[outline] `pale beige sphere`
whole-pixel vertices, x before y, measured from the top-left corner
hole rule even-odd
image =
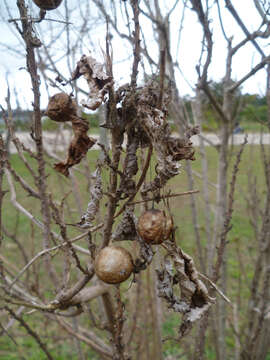
[[[152,209],[144,212],[140,217],[138,221],[137,229],[139,234],[143,240],[149,244],[160,244],[164,241],[168,239],[170,235],[173,228],[173,222],[171,216],[166,216],[165,212],[157,209]]]
[[[109,284],[118,284],[126,280],[130,276],[132,272],[134,267],[132,257],[130,253],[125,249],[119,246],[107,246],[100,251],[97,256],[94,262],[95,272],[99,279]]]

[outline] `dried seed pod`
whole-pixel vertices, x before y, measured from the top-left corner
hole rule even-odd
[[[156,209],[148,210],[141,215],[138,221],[137,229],[139,234],[144,241],[150,244],[159,244],[166,240],[170,235],[173,228],[173,222],[171,217],[167,217],[164,211]]]
[[[118,284],[126,280],[131,274],[134,268],[133,264],[133,260],[131,254],[125,249],[121,247],[117,246],[107,246],[100,251],[97,256],[94,264],[96,275],[103,281],[110,284]]]
[[[33,0],[33,1],[40,9],[45,10],[53,10],[55,9],[61,4],[62,0]]]

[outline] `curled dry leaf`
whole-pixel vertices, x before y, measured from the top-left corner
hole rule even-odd
[[[135,182],[132,177],[137,174],[138,168],[138,164],[137,157],[136,153],[139,146],[139,138],[138,134],[133,127],[127,130],[127,138],[126,155],[123,168],[123,175],[124,175],[121,179],[121,181],[117,192],[122,198],[127,197],[134,193],[135,189]]]
[[[149,191],[153,192],[155,196],[158,195],[158,191],[166,184],[169,179],[175,176],[179,173],[180,165],[177,161],[185,159],[194,160],[194,152],[190,138],[193,135],[198,132],[198,128],[193,134],[192,131],[183,139],[172,136],[170,127],[167,122],[167,117],[166,100],[162,109],[158,109],[158,90],[150,82],[149,86],[144,87],[138,96],[137,105],[138,118],[141,125],[147,134],[152,143],[156,153],[157,157],[156,177],[153,181],[145,185],[142,191],[143,196],[146,196]]]
[[[179,160],[187,159],[194,160],[194,152],[190,138],[193,134],[198,133],[198,128],[192,128],[184,135],[182,139],[172,136],[170,127],[167,121],[168,112],[167,107],[170,101],[170,93],[169,89],[164,90],[162,108],[160,108],[160,86],[152,80],[142,88],[137,88],[136,91],[127,85],[120,87],[116,92],[116,99],[118,108],[118,115],[122,124],[124,124],[128,133],[132,129],[133,133],[137,135],[139,141],[138,145],[144,147],[152,143],[157,156],[156,176],[153,181],[145,184],[142,190],[142,194],[144,199],[150,191],[154,193],[154,197],[158,198],[160,189],[165,186],[168,180],[178,174],[180,167]],[[127,159],[132,167],[136,165],[136,151],[135,138],[130,149],[127,146],[127,151],[131,150]],[[132,181],[127,181],[128,187],[132,190]],[[123,177],[122,182],[126,181]],[[129,177],[128,180],[133,180]]]
[[[103,70],[103,66],[90,56],[83,55],[79,61],[75,70],[72,75],[72,80],[78,79],[82,74],[87,81],[89,88],[89,97],[87,101],[82,101],[82,105],[92,110],[96,110],[102,103],[104,99],[104,95],[105,95],[108,89],[112,84],[112,78],[106,74]]]
[[[134,213],[134,205],[128,205],[126,207],[121,220],[116,229],[116,230],[112,236],[112,240],[114,241],[129,240],[135,240],[137,236],[136,227],[135,222],[136,224],[136,219]]]
[[[154,254],[154,253],[150,245],[145,242],[140,236],[137,236],[137,240],[140,246],[140,251],[139,258],[136,259],[134,263],[134,271],[135,273],[139,273],[141,271],[146,269],[147,267],[152,261]]]
[[[92,177],[95,181],[94,185],[90,187],[92,188],[90,190],[91,196],[91,200],[88,204],[87,209],[85,213],[81,218],[80,222],[76,225],[82,228],[87,229],[85,228],[90,228],[98,212],[99,208],[99,204],[101,199],[103,195],[102,188],[102,183],[101,170],[98,166]]]
[[[90,137],[88,137],[87,132],[89,128],[88,122],[77,115],[77,107],[76,103],[72,97],[64,93],[58,93],[50,98],[48,106],[45,114],[55,121],[60,122],[64,122],[71,121],[73,130],[74,136],[69,146],[68,152],[68,156],[66,161],[55,164],[55,169],[60,172],[66,176],[70,175],[69,174],[69,168],[76,164],[78,164],[86,154],[89,149],[95,144],[96,140]]]
[[[204,283],[200,280],[192,258],[177,247],[175,243],[167,241],[166,246],[168,253],[164,262],[164,266],[162,270],[156,270],[158,281],[158,292],[160,297],[164,298],[167,302],[169,307],[175,311],[183,314],[183,320],[179,330],[179,337],[181,338],[187,334],[192,327],[193,323],[201,318],[206,312],[215,300],[209,296],[208,291]],[[174,291],[173,287],[178,284],[180,288],[180,297],[178,298],[174,295]]]

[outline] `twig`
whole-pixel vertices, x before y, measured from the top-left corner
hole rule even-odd
[[[123,341],[123,325],[125,320],[124,315],[124,309],[125,307],[123,302],[121,299],[121,295],[119,285],[116,289],[116,297],[115,295],[116,301],[116,309],[115,313],[114,330],[114,342],[116,354],[119,356],[119,360],[121,359],[126,360],[125,351],[125,347]]]
[[[133,0],[131,1],[132,11],[133,9],[134,22],[135,28],[133,41],[134,45],[133,54],[134,57],[132,70],[131,81],[131,86],[135,89],[137,81],[138,67],[140,60],[140,32],[139,15],[139,11],[138,0]]]
[[[38,167],[37,185],[40,199],[41,212],[44,224],[42,228],[43,238],[43,245],[44,249],[50,247],[51,237],[51,220],[48,197],[47,190],[47,178],[45,168],[42,129],[40,103],[40,79],[36,60],[35,49],[41,46],[42,44],[39,38],[37,37],[33,27],[32,21],[30,21],[28,14],[28,10],[24,0],[17,0],[17,5],[20,15],[20,19],[22,30],[18,30],[25,44],[26,54],[26,62],[27,70],[30,76],[33,94],[34,98],[33,103],[33,119],[34,123],[32,136],[33,136],[36,146]],[[45,258],[46,268],[54,285],[57,286],[56,274],[53,265],[49,256]]]
[[[91,279],[94,275],[95,274],[93,266],[91,266],[88,270],[88,274],[84,274],[84,275],[72,288],[68,290],[63,293],[60,293],[60,294],[57,298],[58,301],[64,305],[65,305],[66,302],[68,305],[69,300],[73,298],[76,294],[80,292]]]
[[[234,165],[231,183],[230,182],[231,187],[230,188],[228,208],[227,212],[223,226],[223,230],[220,236],[220,243],[218,247],[217,252],[218,255],[216,263],[213,269],[213,278],[212,278],[214,282],[218,282],[217,281],[219,277],[219,272],[222,264],[224,251],[226,246],[226,241],[228,232],[230,231],[232,227],[231,222],[233,210],[234,196],[236,182],[237,178],[237,174],[239,169],[239,165],[241,160],[241,156],[243,152],[244,148],[247,143],[247,136],[246,136],[244,141],[240,148],[240,149],[237,155],[236,161]]]
[[[200,75],[200,81],[203,86],[207,84],[207,74],[209,66],[211,62],[212,54],[213,43],[211,29],[210,31],[208,16],[207,12],[204,12],[203,6],[202,5],[201,0],[191,0],[191,2],[193,6],[193,10],[196,11],[199,20],[203,28],[204,34],[207,44],[207,54],[203,69],[202,75]]]
[[[53,358],[49,352],[46,346],[41,340],[37,333],[33,331],[25,321],[10,308],[7,306],[5,306],[4,309],[9,312],[12,317],[14,318],[25,328],[29,335],[33,337],[39,345],[40,347],[46,355],[49,360],[53,360]]]
[[[187,195],[198,193],[201,191],[197,190],[190,190],[192,191],[187,191],[182,193],[176,194],[174,194],[160,195],[160,199],[163,199],[175,197]],[[155,200],[155,198],[153,197],[151,198],[146,198],[146,199],[133,202],[129,203],[129,205],[133,205],[142,203]]]
[[[15,190],[14,185],[12,182],[11,176],[7,169],[6,168],[6,173],[8,182],[10,187],[11,197],[11,201],[13,204],[15,208],[16,208],[29,218],[32,222],[42,229],[44,228],[44,224],[39,220],[37,219],[29,212],[19,203],[17,202],[16,198],[16,194]],[[82,253],[89,255],[89,252],[85,249],[79,246],[74,246],[76,249]],[[105,223],[100,223],[100,224],[89,230],[89,231],[94,232],[103,227]],[[51,230],[51,235],[53,236],[54,240],[58,240],[61,235],[59,235]],[[89,232],[85,233],[84,233],[82,237],[86,235]],[[63,245],[59,245],[60,247]]]
[[[16,181],[20,184],[23,189],[27,192],[29,196],[36,197],[34,198],[40,199],[40,195],[18,174],[17,173],[11,166],[10,162],[7,159],[6,166],[7,164],[7,168],[10,172],[15,180]]]
[[[1,135],[0,136],[0,247],[1,249],[2,239],[2,203],[5,193],[3,190],[3,182],[4,168],[6,161],[6,153],[3,139]]]
[[[82,266],[76,252],[74,248],[70,242],[67,236],[66,229],[66,225],[63,220],[59,210],[53,202],[50,195],[50,204],[53,210],[54,214],[54,219],[56,224],[59,225],[63,243],[67,243],[67,247],[71,254],[75,262],[78,269],[85,274],[88,274],[88,271],[82,267]],[[65,252],[66,252],[64,256],[66,261],[69,263],[69,253],[66,249]],[[71,266],[67,265],[68,268],[66,272],[69,272]]]
[[[38,18],[30,18],[30,19],[26,17],[22,17],[20,18],[8,19],[8,22],[11,23],[24,20],[28,21],[30,20],[35,23],[36,22],[40,22],[40,19]],[[48,21],[55,22],[68,25],[73,25],[73,23],[62,20],[46,18],[45,18],[42,20]]]
[[[23,268],[12,282],[10,286],[10,289],[15,283],[24,273],[37,259],[43,256],[48,253],[52,252],[61,248],[65,246],[69,246],[67,242],[65,242],[61,244],[48,249],[45,249],[40,252],[33,257],[29,262],[29,263],[24,266],[24,268]],[[98,230],[98,229],[102,228],[104,224],[102,223],[97,226],[80,235],[69,241],[70,244],[79,240],[88,235],[89,232],[93,232]]]
[[[234,307],[232,303],[228,297],[224,294],[212,280],[203,274],[199,272],[200,273],[198,273],[200,277],[201,277],[205,280],[207,280],[210,284],[224,300],[233,308]]]
[[[0,329],[2,329],[2,333],[1,331],[0,336],[1,336],[5,333],[14,343],[17,347],[18,345],[18,344],[14,338],[13,337],[1,323],[0,321]]]
[[[57,318],[56,320],[62,328],[68,332],[68,333],[89,345],[96,351],[102,355],[104,357],[112,359],[113,358],[112,353],[113,353],[111,348],[95,335],[93,333],[93,338],[90,338],[89,334],[87,331],[88,336],[81,333],[80,328],[79,329],[78,333],[73,330],[71,325],[61,319]]]
[[[270,56],[266,56],[268,57],[264,57],[262,61],[252,68],[252,70],[244,76],[232,86],[230,87],[229,91],[232,92],[233,92],[242,85],[243,81],[244,82],[259,71],[260,70],[267,64],[269,63],[270,57]]]
[[[229,10],[232,15],[235,19],[238,24],[247,37],[251,36],[248,30],[243,22],[239,16],[237,12],[233,6],[231,1],[229,0],[225,0],[226,6]],[[253,44],[256,49],[260,54],[260,55],[264,57],[265,55],[261,48],[258,44],[254,39],[251,39],[252,44]]]
[[[5,325],[3,331],[7,331],[8,329],[12,327],[15,321],[14,317],[13,319],[10,320],[6,326]],[[24,308],[22,305],[16,312],[17,315],[20,315],[21,313],[24,309]],[[0,338],[3,334],[3,332],[0,332]]]
[[[158,104],[158,108],[161,109],[162,109],[163,96],[164,90],[164,81],[165,73],[166,57],[166,53],[164,49],[163,48],[160,52],[160,70],[159,74],[160,80],[159,78],[160,84],[160,88]]]

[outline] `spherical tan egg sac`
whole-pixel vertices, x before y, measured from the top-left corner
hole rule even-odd
[[[61,4],[62,0],[33,0],[33,1],[40,9],[45,10],[53,10],[55,9]]]
[[[107,246],[100,251],[97,256],[94,264],[95,272],[99,279],[109,284],[118,284],[126,280],[131,274],[134,268],[133,261],[131,254],[125,249],[121,247],[117,246]]]
[[[49,100],[49,102],[45,115],[49,116],[52,120],[59,122],[71,121],[72,116],[76,116],[77,110],[77,106],[75,100],[72,98],[67,94],[63,92],[62,93],[58,93],[52,96]]]
[[[149,244],[160,244],[164,241],[168,239],[170,235],[173,228],[173,222],[171,217],[166,217],[165,212],[157,209],[152,209],[144,212],[140,217],[138,221],[137,229],[139,234],[143,240]]]

